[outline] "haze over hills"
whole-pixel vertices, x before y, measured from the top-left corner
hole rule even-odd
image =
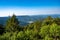
[[[53,14],[51,15],[38,15],[26,16],[28,15],[24,16],[16,16],[18,19],[20,23],[20,25],[25,25],[29,24],[30,21],[34,21],[33,22],[37,20],[41,20],[47,17],[48,16],[50,16],[54,18],[59,17],[60,17],[60,14]],[[7,20],[9,17],[0,17],[0,24],[5,24]]]

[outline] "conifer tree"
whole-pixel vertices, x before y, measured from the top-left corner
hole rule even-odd
[[[15,32],[16,31],[19,29],[19,22],[15,15],[13,13],[13,16],[8,19],[6,25],[6,30],[10,32],[11,31]]]

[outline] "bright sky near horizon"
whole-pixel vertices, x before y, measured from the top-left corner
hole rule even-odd
[[[43,15],[48,14],[60,14],[60,0],[0,0],[0,17],[7,16],[9,16],[10,14],[10,16],[14,14],[17,15],[41,15],[45,14]]]

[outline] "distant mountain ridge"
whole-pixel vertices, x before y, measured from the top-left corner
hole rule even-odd
[[[50,15],[38,15],[26,16],[28,15],[24,16],[16,16],[18,19],[21,25],[26,25],[30,22],[28,21],[31,21],[41,20],[47,17],[48,16],[50,16],[54,18],[59,17],[60,17],[60,14],[54,14]],[[0,24],[5,24],[9,17],[0,17]]]

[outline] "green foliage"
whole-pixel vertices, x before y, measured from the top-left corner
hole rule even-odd
[[[10,32],[11,31],[15,32],[16,31],[19,29],[19,22],[15,15],[14,15],[10,18],[9,19],[7,22],[6,26],[6,30]]]
[[[58,25],[60,25],[60,18],[58,17],[54,19],[54,22]]]
[[[17,40],[24,40],[25,34],[24,35],[23,31],[22,31],[18,33],[17,36]]]
[[[53,38],[48,36],[47,34],[44,39],[45,40],[53,40]]]
[[[46,37],[45,36],[50,34],[49,31],[50,27],[49,29],[49,25],[41,27],[40,33],[39,33],[42,37]]]
[[[10,40],[10,37],[11,33],[7,33],[9,32],[5,33],[1,36],[0,35],[0,40]]]
[[[10,39],[11,40],[17,40],[17,32],[15,32],[11,34]]]
[[[6,27],[5,28],[0,25],[0,29],[2,29],[0,32],[1,33],[1,31],[4,32],[4,33],[0,34],[0,40],[60,40],[60,20],[59,22],[60,18],[53,18],[50,16],[46,18],[42,21],[38,20],[25,26],[21,27],[20,28],[19,22],[15,15],[14,15],[8,19],[6,25]],[[4,31],[2,30],[7,29]]]
[[[58,25],[54,23],[54,24],[51,25],[50,30],[50,35],[57,39],[59,36],[60,38],[60,26],[58,26]]]
[[[53,23],[54,19],[50,16],[46,17],[48,18],[44,18],[46,19],[44,20],[42,25],[51,25]]]
[[[54,23],[51,25],[41,27],[40,33],[38,34],[42,35],[40,36],[44,38],[44,37],[48,38],[45,36],[49,35],[47,36],[51,37],[55,39],[59,39],[60,35],[60,26],[58,26],[58,25]],[[46,40],[47,40],[47,39],[46,38]]]

